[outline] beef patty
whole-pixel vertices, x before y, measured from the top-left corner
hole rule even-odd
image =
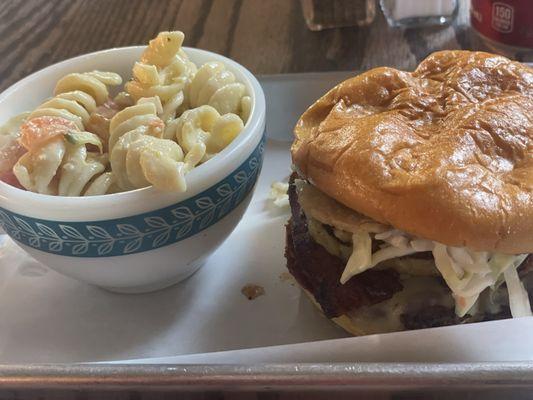
[[[391,269],[385,270],[369,270],[354,277],[345,284],[341,285],[340,280],[345,264],[342,260],[330,254],[320,245],[315,242],[308,231],[306,218],[298,202],[293,174],[289,188],[289,195],[292,217],[288,223],[286,229],[287,238],[286,253],[288,269],[302,287],[312,294],[328,318],[336,317],[362,306],[375,304],[388,299],[403,288],[397,272]]]

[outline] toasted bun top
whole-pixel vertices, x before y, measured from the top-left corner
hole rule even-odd
[[[292,147],[293,161],[299,173],[320,189],[343,204],[380,222],[388,224],[414,235],[454,246],[465,246],[480,251],[497,251],[510,254],[533,253],[533,70],[525,65],[489,53],[462,51],[443,51],[432,54],[412,73],[384,67],[374,69],[341,83],[317,101],[302,115],[295,128],[295,140]]]

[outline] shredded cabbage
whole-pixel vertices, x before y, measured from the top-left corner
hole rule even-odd
[[[432,251],[436,266],[451,291],[456,304],[455,312],[461,318],[474,308],[481,292],[488,288],[495,290],[504,280],[507,284],[510,306],[513,317],[532,315],[528,295],[517,274],[517,269],[528,255],[507,255],[498,253],[476,252],[464,247],[454,247],[428,240],[413,237],[394,228],[374,234],[374,239],[384,241],[385,245],[372,254],[372,239],[368,230],[362,228],[352,235],[353,251],[344,270],[340,280],[342,284],[346,283],[350,278],[367,270],[386,260],[419,252]]]
[[[520,282],[516,268],[508,268],[503,272],[507,286],[509,298],[509,303],[512,316],[517,317],[532,316],[532,313],[528,295],[521,281]]]
[[[526,259],[527,255],[521,255],[517,256],[511,255],[507,255],[499,253],[494,253],[489,262],[489,266],[495,279],[498,279],[504,271],[511,267],[515,264],[517,264],[513,266],[516,268]]]
[[[365,271],[367,269],[371,268],[372,262],[372,240],[368,232],[360,230],[353,234],[353,251],[341,276],[340,281],[343,284],[347,282],[353,276]]]

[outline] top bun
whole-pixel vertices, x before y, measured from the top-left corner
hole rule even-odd
[[[489,53],[462,51],[442,51],[433,54],[423,61],[412,74],[387,67],[374,69],[341,83],[316,102],[302,115],[295,128],[295,140],[292,147],[292,157],[299,174],[330,196],[349,207],[376,220],[417,236],[452,246],[465,246],[478,251],[496,251],[510,254],[533,253],[533,70],[525,65]]]

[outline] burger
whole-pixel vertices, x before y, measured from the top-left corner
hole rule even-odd
[[[412,73],[384,67],[377,68],[342,82],[314,103],[300,118],[294,130],[295,137],[291,150],[294,171],[289,182],[289,198],[292,214],[286,228],[286,254],[288,271],[326,316],[354,335],[388,332],[532,315],[530,305],[533,292],[533,101],[533,70],[527,66],[487,52],[443,51],[430,55]]]

